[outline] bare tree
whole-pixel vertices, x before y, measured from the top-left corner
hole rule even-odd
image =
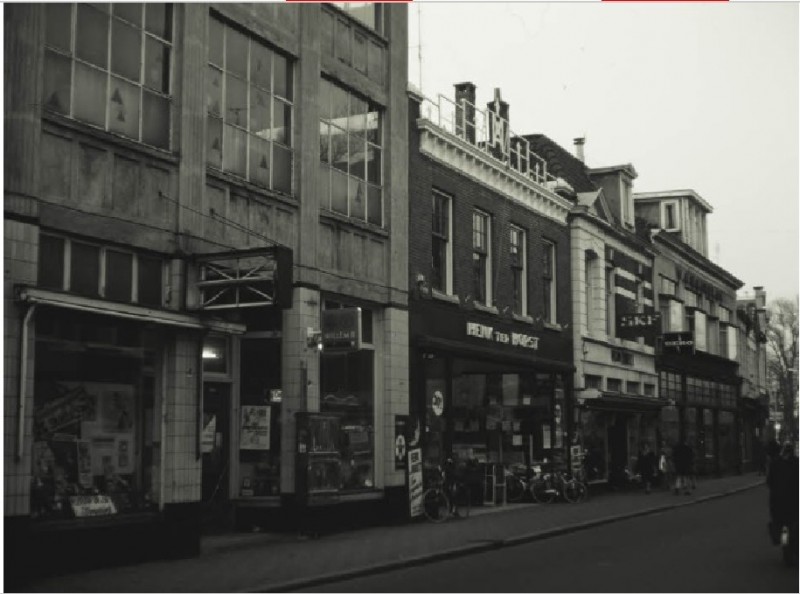
[[[776,299],[769,305],[769,315],[766,336],[768,344],[768,372],[772,385],[776,386],[779,406],[783,413],[783,425],[786,429],[785,435],[797,437],[797,422],[794,413],[796,405],[797,391],[798,351],[798,302],[786,299]]]

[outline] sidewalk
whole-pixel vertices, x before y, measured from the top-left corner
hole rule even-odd
[[[202,556],[192,559],[147,563],[55,577],[33,583],[27,591],[46,592],[207,592],[282,591],[431,561],[545,538],[610,522],[698,503],[764,484],[764,478],[751,474],[701,480],[693,495],[674,495],[669,491],[657,490],[647,496],[641,491],[603,494],[580,504],[559,503],[546,505],[516,504],[493,508],[474,508],[470,518],[438,524],[415,522],[399,526],[370,528],[325,536],[312,540],[301,540],[295,535],[265,533],[235,534],[204,538]]]

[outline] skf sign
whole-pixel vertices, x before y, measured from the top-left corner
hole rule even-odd
[[[654,336],[661,324],[661,313],[645,313],[627,314],[619,315],[617,319],[617,336],[624,339],[635,339],[639,337]]]
[[[326,310],[322,312],[321,321],[322,345],[325,352],[353,352],[361,349],[362,326],[361,321],[361,309],[360,307]]]

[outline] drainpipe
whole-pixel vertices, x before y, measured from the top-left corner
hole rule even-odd
[[[25,429],[25,404],[27,396],[28,353],[29,333],[29,324],[35,310],[37,304],[32,304],[28,306],[22,320],[20,354],[20,367],[19,390],[17,442],[16,460],[21,461],[23,456]]]

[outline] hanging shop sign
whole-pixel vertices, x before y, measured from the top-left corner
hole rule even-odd
[[[617,337],[625,339],[634,339],[641,337],[654,336],[661,326],[661,314],[657,312],[652,313],[648,313],[622,314],[617,317]]]
[[[362,325],[361,308],[352,307],[346,308],[326,310],[322,311],[321,320],[322,346],[325,352],[353,352],[361,349]]]
[[[408,481],[409,509],[410,517],[416,517],[422,515],[423,511],[423,482],[422,459],[422,451],[419,447],[408,451]]]
[[[505,344],[516,347],[520,347],[534,350],[538,349],[539,338],[537,337],[522,333],[502,331],[481,323],[467,321],[466,324],[466,336],[472,337],[496,343]]]
[[[678,354],[687,353],[694,353],[695,347],[694,337],[692,332],[672,332],[663,334],[663,347],[665,352],[678,353]]]

